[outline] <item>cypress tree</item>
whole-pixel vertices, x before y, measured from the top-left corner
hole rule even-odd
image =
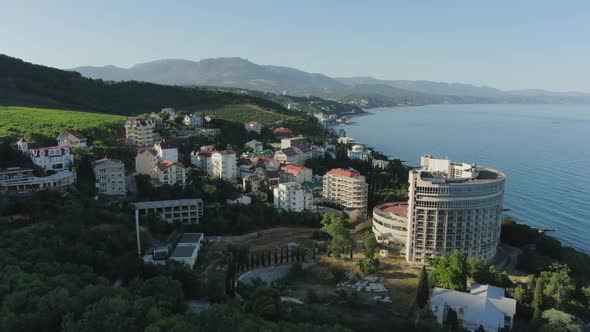
[[[447,312],[445,321],[445,325],[449,327],[450,331],[455,331],[457,330],[459,325],[458,318],[457,314],[454,309],[450,308]]]
[[[277,265],[278,261],[277,250],[275,247],[274,256],[274,264]]]
[[[417,305],[421,308],[424,308],[425,306],[428,302],[429,298],[429,290],[428,279],[425,267],[426,266],[422,266],[422,268],[419,274],[419,282],[417,290],[416,301]]]

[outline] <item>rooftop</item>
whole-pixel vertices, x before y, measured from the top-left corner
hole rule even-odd
[[[179,243],[199,243],[203,237],[203,233],[184,233],[179,241]]]
[[[180,246],[177,246],[174,251],[170,257],[179,257],[177,258],[186,257],[192,257],[193,253],[197,250],[197,246],[193,245],[184,245]]]
[[[79,132],[73,129],[68,129],[63,132],[68,133],[70,134],[78,139],[87,139],[86,136],[85,136]]]
[[[281,166],[281,171],[297,176],[298,173],[305,170],[305,167],[297,165],[286,165],[282,167]]]
[[[173,166],[177,166],[183,168],[184,168],[184,165],[180,162],[174,162],[169,160],[165,160],[156,164],[156,165],[160,170],[164,170],[169,168]]]
[[[377,206],[372,210],[375,212],[391,213],[397,216],[404,217],[402,218],[407,218],[407,214],[408,204],[407,202],[392,202],[390,203],[385,203]]]
[[[138,202],[134,204],[137,209],[143,209],[158,208],[175,206],[186,205],[197,205],[203,203],[202,199],[178,199],[176,200],[170,200],[150,201]]]
[[[178,143],[173,141],[169,141],[165,139],[161,139],[160,141],[155,144],[159,145],[161,149],[169,149],[178,148],[179,146],[179,144]]]
[[[116,163],[117,163],[121,164],[122,162],[118,160],[114,159],[110,159],[105,157],[106,158],[103,158],[93,161],[92,164],[93,167],[103,164],[111,162]]]
[[[327,172],[326,175],[333,175],[345,177],[355,177],[360,176],[360,173],[352,169],[348,169],[336,168],[337,169],[333,169]]]

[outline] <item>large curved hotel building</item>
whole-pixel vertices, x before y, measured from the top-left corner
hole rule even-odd
[[[503,172],[471,164],[453,162],[447,159],[437,159],[425,154],[421,159],[421,169],[411,170],[409,176],[409,199],[407,203],[389,203],[378,206],[373,210],[373,231],[380,242],[405,243],[406,260],[413,263],[424,263],[427,257],[447,255],[458,249],[470,258],[482,258],[488,260],[494,258],[499,240],[505,178]],[[404,242],[402,236],[405,227],[406,233]],[[403,220],[407,221],[404,228]],[[407,208],[404,214],[404,204]]]

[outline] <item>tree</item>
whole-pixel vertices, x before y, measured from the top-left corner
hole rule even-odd
[[[366,231],[363,235],[363,252],[366,258],[373,258],[376,252],[378,244],[374,234],[370,231]]]
[[[425,266],[422,266],[422,268],[419,274],[419,281],[417,290],[416,301],[417,304],[421,309],[425,307],[425,306],[428,302],[429,298],[429,289],[427,272],[426,271]]]
[[[568,266],[560,263],[554,263],[549,266],[549,271],[543,271],[538,278],[543,280],[543,295],[552,302],[548,304],[559,309],[563,309],[575,289],[573,282],[570,276],[570,270]]]
[[[349,244],[351,240],[350,237],[350,233],[347,228],[347,224],[345,220],[334,214],[325,214],[322,220],[323,230],[329,234],[331,238],[329,242],[329,250],[337,255],[345,254]]]
[[[252,295],[250,300],[245,305],[246,310],[266,319],[276,319],[280,318],[281,312],[281,304],[280,295],[279,291],[273,288],[263,287],[258,287]]]
[[[452,255],[441,258],[437,258],[431,259],[431,265],[434,266],[430,276],[431,278],[432,284],[443,288],[462,291],[466,289],[467,278],[469,273],[466,256],[456,249]]]
[[[479,326],[475,332],[486,332],[484,327],[481,325],[479,325]]]
[[[444,323],[450,330],[451,331],[455,331],[459,328],[459,323],[457,314],[455,310],[451,308],[449,308],[446,314],[445,320]]]

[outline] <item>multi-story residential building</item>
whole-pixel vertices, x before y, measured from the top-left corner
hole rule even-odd
[[[135,158],[135,170],[137,174],[146,174],[152,176],[154,175],[153,170],[154,165],[159,161],[158,153],[155,149],[151,148],[146,148],[139,151]]]
[[[208,175],[212,173],[212,161],[211,157],[213,153],[212,151],[194,150],[191,153],[191,164],[196,166],[200,168],[202,172]]]
[[[284,148],[286,149],[282,149],[275,152],[274,159],[275,159],[281,163],[286,164],[300,165],[301,161],[301,159],[299,153],[293,148]]]
[[[45,190],[52,191],[65,191],[73,185],[75,181],[75,176],[74,172],[67,170],[58,172],[54,174],[44,177],[34,177],[32,169],[26,169],[18,167],[11,167],[4,169],[0,169],[0,193],[13,194],[28,194],[34,192]]]
[[[181,162],[173,162],[169,160],[160,161],[153,166],[153,177],[157,182],[155,183],[161,185],[165,184],[172,185],[178,185],[184,187],[186,184],[186,169]]]
[[[251,121],[253,122],[249,122],[245,123],[244,128],[245,126],[246,131],[250,132],[254,132],[258,134],[260,134],[262,129],[263,129],[264,125],[262,122],[258,121]]]
[[[183,119],[183,123],[185,126],[194,127],[201,127],[203,124],[203,118],[200,116],[193,114],[186,114]]]
[[[211,164],[212,164],[210,176],[218,177],[226,181],[233,182],[237,182],[237,157],[235,152],[231,151],[218,151],[212,153],[211,158]]]
[[[354,144],[351,149],[347,150],[347,155],[349,159],[356,160],[361,160],[365,161],[369,159],[369,153],[364,146],[359,144]]]
[[[73,163],[73,155],[70,147],[66,146],[39,147],[39,145],[35,143],[29,143],[23,138],[16,143],[18,149],[30,157],[33,163],[47,171],[60,171],[67,170]]]
[[[384,160],[372,159],[372,165],[374,168],[378,168],[383,170],[387,168],[390,163],[390,161],[388,160]]]
[[[351,169],[336,168],[327,172],[323,178],[323,199],[327,202],[341,206],[350,212],[355,211],[361,215],[365,215],[367,210],[368,192],[368,186],[365,181],[365,177],[356,171]]]
[[[406,247],[406,259],[413,263],[424,264],[428,257],[447,255],[458,249],[470,258],[479,258],[490,260],[495,256],[500,234],[505,175],[499,171],[470,164],[453,162],[447,159],[437,159],[425,154],[421,159],[421,169],[410,170],[409,178],[408,237]]]
[[[75,130],[71,129],[67,129],[60,133],[57,139],[59,146],[67,146],[72,148],[75,147],[84,149],[88,148],[87,143],[87,137]]]
[[[126,192],[125,176],[124,165],[121,161],[107,158],[103,158],[92,162],[92,167],[94,172],[96,183],[96,187],[99,194],[108,195],[120,195],[124,196]]]
[[[203,216],[203,203],[202,199],[178,199],[176,200],[150,201],[139,202],[134,204],[138,217],[144,217],[150,215],[154,215],[170,223],[178,222],[184,224],[198,224]]]
[[[252,140],[244,144],[245,147],[250,148],[255,152],[259,152],[263,151],[264,147],[262,142],[256,140]]]
[[[293,148],[295,149],[295,150],[298,154],[300,159],[299,164],[303,165],[306,161],[312,159],[314,156],[314,151],[312,146],[308,144],[303,144]]]
[[[300,184],[296,182],[288,182],[286,183],[282,183],[273,189],[274,204],[275,208],[287,211],[299,212],[312,209],[313,203],[313,195],[309,192]]]
[[[438,322],[442,324],[445,320],[449,309],[453,309],[457,315],[457,319],[460,321],[463,328],[469,331],[477,331],[481,327],[487,332],[493,332],[501,330],[511,331],[513,326],[513,319],[516,312],[516,300],[505,297],[505,289],[488,285],[472,284],[469,293],[436,287],[433,292],[429,302],[431,311],[436,317]]]
[[[312,169],[297,165],[286,165],[281,167],[281,170],[280,174],[281,178],[281,182],[296,182],[301,184],[306,181],[311,182],[313,179]]]
[[[307,144],[308,139],[302,136],[299,136],[295,137],[285,138],[281,139],[281,149],[290,148],[296,147],[305,144]]]
[[[126,138],[125,142],[129,145],[134,145],[142,147],[149,146],[153,145],[158,139],[159,135],[154,132],[155,126],[154,122],[150,119],[145,119],[134,117],[130,117],[125,124]]]
[[[155,144],[154,145],[154,149],[156,150],[158,157],[162,160],[169,160],[173,162],[178,162],[178,144],[175,142],[165,140],[167,139],[162,139]]]
[[[372,229],[379,243],[405,245],[407,241],[408,203],[406,202],[394,202],[390,203],[384,203],[373,208]]]

